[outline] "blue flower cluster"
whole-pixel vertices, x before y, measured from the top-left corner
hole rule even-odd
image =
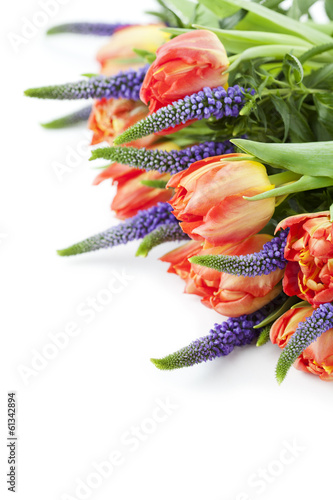
[[[157,205],[145,210],[139,211],[135,216],[124,221],[116,226],[112,227],[107,230],[62,250],[58,250],[58,254],[62,256],[69,256],[93,251],[104,248],[109,248],[127,243],[134,240],[143,238],[148,234],[162,224],[176,223],[176,219],[171,212],[172,208],[168,203],[158,203]]]

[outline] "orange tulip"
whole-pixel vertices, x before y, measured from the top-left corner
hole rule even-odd
[[[231,158],[244,156],[239,154],[231,154],[207,158],[194,163],[187,169],[172,176],[167,186],[175,188],[175,194],[170,202],[173,208],[173,213],[181,223],[182,230],[192,238],[201,241],[206,240],[213,245],[220,245],[234,244],[258,232],[268,223],[274,212],[275,206],[275,198],[270,198],[254,202],[245,200],[242,196],[252,196],[266,191],[274,187],[270,182],[265,167],[256,161],[227,161]]]
[[[178,274],[186,283],[185,292],[201,296],[203,304],[221,314],[232,317],[237,317],[244,314],[249,314],[259,309],[274,299],[281,292],[282,287],[278,284],[283,275],[283,270],[277,270],[267,276],[247,277],[231,275],[212,269],[189,263],[188,259],[194,255],[203,255],[208,254],[243,255],[259,251],[272,237],[264,234],[259,234],[248,238],[232,247],[216,247],[202,248],[201,243],[196,241],[189,242],[181,247],[165,255],[160,259],[171,264],[168,271]]]
[[[119,219],[125,219],[134,216],[140,210],[147,209],[155,205],[159,202],[166,202],[172,197],[172,191],[168,189],[151,188],[140,183],[144,180],[160,180],[169,181],[170,174],[164,174],[154,171],[146,171],[117,163],[113,163],[99,174],[94,181],[94,185],[98,185],[103,181],[107,179],[112,179],[112,183],[117,186],[117,192],[112,201],[111,208]],[[164,150],[178,149],[177,144],[167,141],[148,149],[155,149],[160,148]]]
[[[165,26],[162,24],[152,24],[150,25],[144,25],[130,26],[119,30],[111,36],[109,42],[100,49],[97,55],[97,59],[101,66],[101,73],[107,76],[111,76],[119,72],[130,68],[137,69],[145,65],[140,58],[133,50],[133,48],[144,50],[155,53],[159,46],[163,44],[170,36],[160,30]]]
[[[285,292],[289,295],[296,295],[314,306],[333,301],[333,225],[331,221],[329,212],[320,212],[309,214],[302,214],[288,218],[282,221],[277,228],[290,228],[285,249],[285,257],[288,261],[283,284]]]
[[[205,87],[227,86],[228,74],[221,74],[228,68],[229,62],[223,45],[215,34],[207,30],[193,30],[182,34],[162,45],[156,52],[156,59],[149,68],[141,89],[140,97],[142,101],[149,105],[150,112],[154,112],[158,109],[188,95],[201,90]]]
[[[124,132],[123,131],[148,115],[148,109],[144,104],[139,101],[135,101],[126,99],[108,99],[105,98],[95,101],[92,112],[89,119],[89,127],[93,132],[92,144],[97,144],[103,141],[107,141],[112,146],[115,137]],[[159,138],[155,135],[151,135],[131,142],[129,145],[139,147],[146,147],[155,142]]]

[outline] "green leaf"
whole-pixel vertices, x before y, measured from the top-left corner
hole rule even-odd
[[[221,17],[235,13],[238,9],[242,8],[255,15],[255,17],[260,24],[262,30],[271,31],[279,33],[284,33],[298,36],[314,44],[330,43],[331,41],[329,36],[307,25],[301,23],[282,14],[273,11],[259,4],[245,0],[198,0],[216,14]],[[230,14],[224,14],[229,9]]]
[[[273,104],[276,110],[280,115],[283,121],[285,129],[284,137],[283,138],[283,142],[285,142],[288,136],[290,125],[291,115],[290,110],[288,106],[282,98],[277,96],[272,95],[271,98]]]
[[[153,63],[156,58],[156,54],[146,50],[141,49],[137,49],[133,48],[133,52],[134,52],[139,55],[142,59],[146,60],[149,63]]]
[[[239,10],[233,14],[226,17],[225,17],[219,21],[219,26],[221,29],[225,29],[230,30],[232,29],[239,24],[239,23],[247,14],[246,10],[242,9]]]
[[[289,184],[282,186],[276,188],[254,196],[250,197],[244,196],[243,198],[250,201],[256,201],[273,197],[282,196],[321,188],[333,186],[333,178],[331,177],[308,176],[304,175],[298,180]]]
[[[314,96],[314,101],[320,122],[330,134],[333,134],[333,94],[321,94]]]
[[[195,9],[195,4],[188,0],[162,0],[169,10],[170,10],[181,20],[184,25],[190,25],[193,20]]]
[[[294,305],[298,300],[299,302],[299,298],[295,296],[291,297],[289,297],[283,304],[283,305],[274,311],[268,316],[260,323],[254,326],[253,328],[256,329],[262,328],[270,324],[271,324]]]
[[[333,63],[330,63],[311,73],[309,76],[305,77],[303,82],[305,86],[309,88],[324,89],[331,89],[333,85]]]
[[[314,140],[314,136],[308,122],[300,111],[297,109],[296,104],[291,97],[287,102],[288,107],[289,107],[292,118],[290,122],[290,127],[292,142],[310,142]]]
[[[235,70],[241,62],[257,59],[255,58],[265,58],[275,60],[282,60],[289,52],[293,51],[294,55],[301,56],[304,52],[304,46],[284,45],[260,45],[252,47],[245,50],[240,54],[236,56],[232,56],[230,59],[231,64],[228,69],[228,72]]]
[[[330,36],[332,36],[333,32],[333,22],[331,22],[331,21],[324,24],[320,23],[318,23],[312,20],[309,20],[304,23],[309,26],[310,26],[314,29],[316,29]]]
[[[296,143],[281,144],[256,142],[243,139],[234,139],[230,141],[246,153],[254,156],[264,163],[279,168],[290,170],[301,175],[333,177],[333,141],[322,142]]]
[[[196,4],[195,14],[193,22],[194,23],[205,25],[210,27],[211,29],[220,27],[219,26],[219,21],[215,15],[206,7],[202,4]]]
[[[290,35],[279,34],[259,31],[245,31],[210,28],[205,26],[194,24],[193,27],[200,29],[208,29],[217,35],[228,52],[235,53],[239,53],[251,47],[263,45],[279,45],[302,46],[304,51],[306,47],[310,48],[311,44],[304,40],[294,36]]]
[[[301,16],[307,13],[308,13],[309,8],[318,0],[293,0],[292,4],[288,12],[288,16],[298,20]]]
[[[332,0],[325,0],[325,9],[328,16],[332,21],[333,19],[333,4]]]
[[[292,54],[289,53],[285,55],[284,62],[292,71],[290,72],[295,74],[295,80],[297,84],[301,83],[303,79],[304,75],[304,72],[303,67],[300,61],[297,57]]]
[[[333,49],[333,42],[314,47],[309,50],[302,55],[299,59],[302,64],[315,56],[326,52]]]
[[[299,302],[295,304],[290,308],[292,309],[296,309],[305,307],[309,307],[310,306],[309,302],[305,301],[300,301],[302,302]]]

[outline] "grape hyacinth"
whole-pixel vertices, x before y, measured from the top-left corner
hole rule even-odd
[[[254,329],[253,327],[261,322],[285,300],[286,296],[282,293],[276,299],[259,310],[253,313],[235,318],[230,318],[220,324],[216,323],[207,336],[197,339],[189,345],[172,354],[160,359],[150,359],[158,369],[165,370],[170,370],[190,366],[230,354],[236,346],[243,346],[251,343],[260,333],[262,329]]]
[[[157,205],[145,210],[140,211],[133,217],[128,219],[121,223],[93,236],[62,250],[58,250],[58,254],[62,256],[67,256],[79,254],[97,250],[103,248],[110,248],[118,245],[125,244],[133,240],[144,238],[149,233],[162,224],[175,223],[176,219],[171,212],[172,208],[168,203],[158,203]]]
[[[289,369],[296,360],[307,347],[312,343],[322,334],[333,327],[333,306],[331,303],[322,304],[313,311],[312,315],[306,318],[305,321],[299,323],[298,327],[295,332],[291,337],[287,345],[281,353],[276,369],[276,377],[278,382],[281,383],[284,379]]]
[[[116,138],[113,144],[118,145],[129,142],[166,129],[175,127],[176,125],[185,124],[191,120],[198,120],[207,119],[211,117],[218,119],[225,117],[238,117],[240,112],[246,101],[245,93],[247,92],[253,95],[256,91],[249,89],[246,91],[237,85],[226,90],[222,86],[214,88],[204,87],[202,91],[194,93],[176,101],[171,104],[161,108],[144,119],[139,121]]]
[[[150,65],[146,65],[136,70],[132,70],[122,71],[113,76],[107,77],[102,75],[94,76],[86,80],[82,80],[78,82],[59,85],[49,86],[27,89],[24,95],[44,99],[71,100],[98,98],[124,98],[128,99],[139,100],[139,95],[141,86],[149,66]]]
[[[179,223],[170,223],[161,225],[157,228],[144,237],[136,253],[136,256],[146,257],[151,249],[165,242],[175,241],[186,240],[190,239],[188,235],[182,231]]]
[[[251,277],[265,275],[269,274],[277,269],[284,269],[287,261],[284,257],[284,249],[286,245],[287,237],[289,229],[282,231],[270,241],[263,245],[263,249],[259,252],[242,256],[220,255],[198,255],[192,257],[188,260],[192,263],[215,269],[219,271],[234,275]]]
[[[88,120],[92,110],[92,106],[90,105],[72,113],[46,123],[42,124],[43,128],[55,129],[69,127]]]
[[[120,29],[131,26],[130,24],[112,23],[101,23],[79,22],[74,23],[69,23],[57,25],[49,29],[46,33],[49,35],[65,33],[101,36],[110,36],[114,33]]]
[[[92,156],[90,160],[100,158],[142,169],[147,171],[152,170],[162,173],[167,173],[174,174],[186,169],[193,163],[208,157],[232,153],[234,152],[234,146],[228,141],[220,142],[209,141],[180,150],[173,150],[169,151],[159,150],[153,150],[142,148],[140,149],[132,147],[113,147],[99,148],[92,151]]]

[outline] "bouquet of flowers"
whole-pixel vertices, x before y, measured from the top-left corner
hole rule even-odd
[[[270,340],[282,350],[276,368],[277,381],[281,383],[292,365],[328,381],[333,380],[333,40],[333,11],[331,2],[326,0],[327,24],[317,24],[312,17],[318,5],[315,0],[295,1],[286,9],[282,0],[158,0],[159,10],[153,13],[157,23],[147,25],[75,23],[55,26],[47,34],[71,33],[110,37],[97,54],[101,69],[99,75],[90,75],[77,82],[25,90],[27,96],[46,99],[92,100],[92,105],[43,125],[48,128],[67,127],[86,120],[93,133],[92,144],[107,143],[105,147],[93,148],[91,160],[102,158],[110,162],[95,179],[95,185],[109,178],[118,188],[111,206],[121,223],[58,252],[64,257],[141,240],[136,256],[146,257],[151,249],[167,241],[184,243],[160,258],[171,265],[168,270],[185,281],[185,292],[198,295],[204,305],[229,318],[211,329],[210,333],[162,359],[151,359],[157,368],[168,370],[189,366],[229,354],[234,348],[255,342],[258,347]]]

